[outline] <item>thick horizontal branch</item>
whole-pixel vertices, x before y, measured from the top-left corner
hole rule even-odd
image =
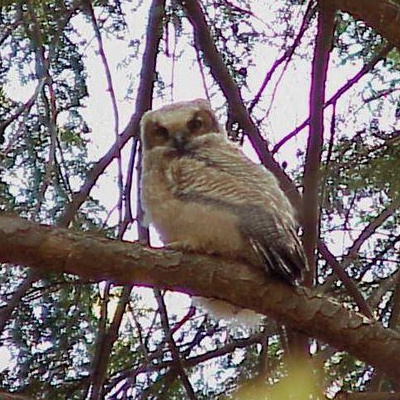
[[[160,249],[147,248],[137,243],[120,242],[73,231],[35,224],[17,217],[0,216],[0,262],[30,266],[41,271],[62,272],[79,275],[83,278],[98,281],[109,279],[116,283],[133,284],[156,287],[225,300],[237,305],[257,311],[330,344],[337,349],[344,350],[400,381],[400,334],[392,330],[383,328],[379,322],[368,319],[358,313],[348,310],[336,302],[304,288],[295,289],[283,283],[265,277],[263,273],[243,265],[218,258]]]

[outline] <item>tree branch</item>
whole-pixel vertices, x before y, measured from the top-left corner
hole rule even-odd
[[[105,155],[93,165],[92,169],[88,171],[86,179],[79,191],[75,193],[71,202],[67,205],[63,214],[58,221],[59,226],[67,227],[74,217],[77,211],[87,197],[99,177],[118,154],[120,149],[126,144],[129,139],[137,134],[139,127],[139,123],[143,113],[148,109],[151,102],[155,77],[156,62],[159,43],[161,39],[165,0],[154,0],[149,13],[149,19],[146,34],[146,43],[142,59],[142,64],[140,75],[140,82],[135,107],[135,111],[130,120],[118,139]]]
[[[106,379],[107,371],[112,349],[115,342],[117,340],[119,331],[125,311],[127,305],[130,300],[130,296],[132,289],[132,285],[128,285],[124,287],[114,314],[112,322],[108,329],[105,328],[104,331],[100,331],[100,339],[96,347],[95,354],[92,361],[91,374],[90,376],[91,380],[91,388],[89,400],[99,400],[104,398],[104,388],[103,386]]]
[[[161,324],[163,328],[167,343],[168,343],[171,354],[174,367],[176,371],[180,377],[182,383],[186,391],[188,399],[193,400],[197,399],[195,392],[189,379],[184,369],[179,350],[173,337],[171,329],[169,322],[167,310],[164,300],[163,296],[159,289],[155,289],[155,294],[157,302],[159,307],[160,313]]]
[[[315,13],[315,6],[311,0],[308,5],[301,25],[298,33],[294,39],[293,44],[287,48],[281,57],[274,62],[271,68],[267,73],[263,81],[259,90],[248,108],[248,112],[251,114],[255,106],[258,104],[265,89],[272,78],[275,72],[282,63],[286,61],[286,65],[289,63],[295,51],[300,44],[301,40],[309,26],[311,20]]]
[[[180,0],[179,2],[184,9],[189,20],[193,27],[195,43],[196,49],[203,51],[205,61],[209,67],[213,77],[220,87],[225,97],[231,112],[248,136],[251,143],[261,161],[278,179],[282,188],[294,206],[300,211],[301,197],[296,187],[292,181],[273,158],[267,148],[267,144],[254,122],[251,118],[244,104],[240,91],[228,70],[222,58],[215,45],[200,5],[197,0],[189,1]]]
[[[332,268],[334,272],[344,285],[347,291],[352,297],[361,312],[369,318],[374,318],[373,312],[371,308],[356,285],[346,272],[344,263],[339,263],[336,258],[329,250],[325,243],[319,240],[318,248],[320,253]]]
[[[339,98],[357,83],[368,73],[375,67],[377,63],[386,58],[387,54],[394,48],[391,44],[387,44],[368,62],[366,63],[354,77],[350,79],[340,88],[337,91],[324,105],[324,108],[327,108],[328,106],[336,104]],[[292,131],[277,143],[272,150],[272,154],[275,154],[283,145],[294,137],[306,127],[310,122],[310,118],[308,118],[305,120]]]
[[[312,286],[316,275],[316,248],[319,235],[319,215],[320,203],[319,199],[320,187],[320,169],[324,128],[323,124],[325,93],[325,87],[330,53],[334,29],[334,25],[335,9],[322,7],[319,11],[318,16],[318,28],[312,68],[312,77],[310,93],[310,130],[308,139],[303,181],[304,190],[303,195],[303,244],[308,263],[310,269],[305,278],[305,282],[308,286]]]
[[[90,235],[33,223],[17,217],[0,216],[0,262],[30,266],[43,271],[54,271],[75,274],[87,279],[98,281],[110,279],[115,283],[140,285],[180,291],[199,296],[212,297],[230,302],[235,305],[251,309],[275,319],[282,323],[330,344],[336,348],[344,350],[365,361],[394,379],[400,381],[400,334],[384,327],[378,322],[366,318],[360,314],[346,309],[338,303],[305,288],[294,289],[286,284],[266,278],[262,272],[237,263],[218,258],[145,247],[136,242],[131,243],[115,241]]]
[[[361,19],[388,40],[400,50],[400,6],[391,1],[387,0],[320,0],[320,3],[326,3],[350,14],[356,19]]]

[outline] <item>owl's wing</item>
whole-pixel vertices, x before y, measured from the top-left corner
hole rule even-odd
[[[256,212],[245,219],[241,219],[241,230],[248,239],[254,251],[262,261],[267,272],[277,276],[283,278],[293,284],[297,284],[302,281],[304,272],[307,268],[307,264],[302,245],[296,231],[294,224],[288,224],[287,222],[280,220],[279,215],[273,215],[267,212]]]
[[[211,148],[202,148],[189,156],[180,158],[176,163],[172,163],[170,178],[174,180],[175,194],[184,200],[211,205],[231,212],[237,216],[239,223],[238,227],[243,237],[249,244],[268,273],[272,273],[294,284],[301,280],[302,273],[307,267],[304,254],[296,230],[296,226],[291,205],[279,187],[272,173],[253,163],[242,154],[239,150],[227,143]]]

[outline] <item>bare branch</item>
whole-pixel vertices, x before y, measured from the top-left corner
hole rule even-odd
[[[118,173],[118,179],[119,197],[117,205],[119,216],[119,227],[121,230],[122,224],[122,203],[124,199],[123,194],[123,178],[121,152],[122,145],[120,144],[119,125],[119,113],[116,96],[113,83],[112,76],[107,57],[105,51],[102,37],[91,1],[89,0],[86,3],[93,27],[98,44],[99,54],[103,64],[108,87],[108,91],[110,95],[112,107],[114,115],[114,131],[115,139],[118,149],[117,159]]]
[[[318,27],[314,57],[312,65],[312,77],[310,95],[310,129],[307,147],[305,166],[304,170],[303,185],[304,189],[303,194],[303,244],[308,263],[310,269],[305,278],[305,282],[308,286],[312,286],[314,282],[316,273],[316,249],[319,232],[319,215],[320,203],[319,199],[320,185],[320,168],[323,140],[324,127],[323,126],[323,116],[325,97],[325,86],[327,74],[329,58],[334,30],[335,10],[331,8],[321,8],[318,14]]]
[[[320,3],[328,3],[336,8],[349,13],[356,19],[360,19],[373,28],[400,50],[400,6],[393,1],[385,0],[376,1],[374,0],[320,0]]]
[[[344,285],[347,291],[352,297],[361,312],[368,317],[373,319],[374,317],[373,312],[361,293],[358,289],[356,285],[346,272],[343,263],[339,263],[334,255],[330,252],[325,243],[320,240],[318,247],[319,251],[324,258],[328,263],[334,272]]]
[[[184,386],[189,399],[193,400],[197,400],[194,390],[188,377],[183,367],[182,361],[180,355],[179,350],[172,335],[172,333],[168,318],[166,306],[162,295],[160,289],[155,289],[155,294],[158,305],[159,306],[161,322],[164,332],[166,336],[166,341],[168,342],[174,365],[175,369],[179,375]]]
[[[65,227],[71,222],[79,208],[85,200],[99,177],[118,154],[120,148],[124,146],[128,140],[137,135],[139,128],[139,124],[142,114],[151,106],[152,90],[155,78],[155,70],[158,47],[161,39],[165,0],[154,0],[150,9],[149,16],[149,20],[146,33],[146,44],[142,60],[140,76],[140,84],[138,89],[137,100],[135,106],[135,111],[126,127],[120,135],[119,139],[99,161],[95,163],[91,170],[88,172],[86,180],[78,192],[74,194],[72,201],[67,205],[63,215],[59,218],[58,225]]]
[[[196,49],[202,51],[206,62],[210,69],[211,74],[219,85],[226,99],[230,111],[248,136],[262,163],[275,174],[279,181],[282,188],[294,206],[300,211],[301,197],[296,187],[292,181],[273,158],[267,148],[267,144],[254,122],[251,118],[245,106],[239,89],[230,74],[212,39],[209,29],[200,5],[197,0],[189,1],[179,0],[180,3],[184,9],[189,20],[193,27]]]
[[[21,299],[25,294],[27,290],[29,290],[31,286],[38,278],[38,274],[36,270],[29,271],[27,276],[14,292],[8,302],[6,306],[0,308],[0,332],[3,332],[5,326],[11,316],[13,311],[18,304]]]
[[[260,100],[263,93],[268,84],[276,70],[282,63],[286,61],[286,65],[288,64],[294,53],[296,49],[299,45],[304,34],[308,28],[311,19],[315,12],[315,8],[312,1],[310,1],[306,11],[299,31],[292,44],[284,53],[280,58],[275,61],[271,68],[266,75],[259,90],[249,106],[248,111],[251,114],[254,108]]]
[[[104,398],[103,385],[106,378],[107,369],[114,343],[117,339],[119,330],[125,311],[126,306],[130,300],[130,294],[132,289],[132,285],[125,286],[119,299],[117,307],[114,314],[113,320],[109,328],[101,335],[101,339],[96,346],[96,353],[93,359],[91,373],[91,381],[92,385],[89,400],[99,400]]]
[[[345,93],[358,82],[363,77],[373,69],[379,61],[383,60],[387,55],[395,46],[388,44],[381,49],[369,62],[365,64],[355,76],[347,81],[324,105],[324,109],[325,108],[336,103],[341,96]],[[275,145],[272,151],[273,154],[277,152],[284,144],[294,137],[306,127],[310,123],[310,119],[308,118],[303,122],[291,132]]]
[[[370,222],[363,230],[357,238],[353,243],[351,247],[348,251],[344,258],[343,265],[344,267],[348,266],[357,255],[361,247],[366,241],[386,219],[393,215],[393,214],[400,206],[400,196],[391,202],[385,209],[374,218]]]

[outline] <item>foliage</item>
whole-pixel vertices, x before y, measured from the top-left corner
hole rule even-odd
[[[261,332],[208,318],[201,310],[190,309],[188,296],[168,293],[159,294],[144,288],[122,288],[105,281],[98,284],[67,275],[40,275],[21,267],[2,265],[0,271],[0,310],[1,344],[13,357],[0,373],[0,388],[40,399],[150,398],[187,399],[190,391],[181,374],[186,373],[197,399],[260,398],[285,398],[291,377],[306,382],[298,396],[318,398],[327,393],[368,390],[378,383],[387,390],[393,390],[391,382],[350,354],[336,351],[327,344],[312,342],[312,355],[307,374],[301,363],[288,378],[285,335],[273,320],[266,320]],[[124,136],[123,126],[135,112],[133,102],[149,94],[139,92],[150,1],[23,0],[0,3],[0,209],[40,222],[54,224],[117,239],[137,238],[141,215],[136,213],[138,160],[137,129]],[[326,90],[327,98],[349,79],[355,79],[354,84],[326,108],[324,141],[321,164],[321,237],[384,325],[396,329],[399,285],[395,286],[399,266],[400,142],[399,52],[392,48],[375,67],[367,70],[360,81],[353,76],[388,44],[374,29],[344,13],[337,11]],[[247,107],[255,101],[251,116],[257,128],[270,144],[279,144],[308,113],[308,91],[317,20],[316,2],[295,1],[207,0],[199,3],[214,43],[227,70]],[[201,96],[210,98],[230,134],[253,156],[245,131],[224,98],[226,86],[210,75],[210,62],[205,61],[204,49],[195,47],[194,31],[179,0],[165,2],[162,38],[158,50],[154,84],[154,104]],[[307,144],[301,128],[275,156],[298,187],[302,184]],[[331,294],[352,309],[359,307],[345,285],[334,275],[329,261],[318,255],[318,290]],[[379,220],[354,254],[350,251],[360,233]],[[309,17],[303,33],[296,39],[305,15]],[[378,217],[394,204],[390,213],[380,221]],[[174,358],[173,345],[177,348],[180,360]],[[119,112],[113,111],[113,96]],[[161,305],[165,301],[167,314]]]

